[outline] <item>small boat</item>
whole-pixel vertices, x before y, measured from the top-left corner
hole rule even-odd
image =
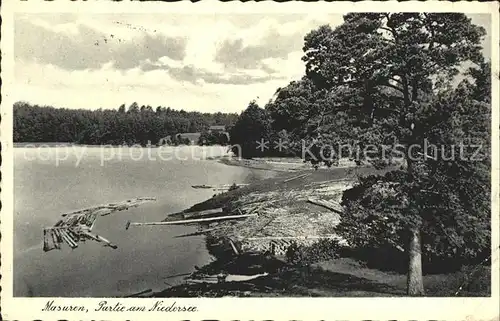
[[[214,186],[206,185],[192,185],[192,188],[199,189],[212,189],[213,187]]]

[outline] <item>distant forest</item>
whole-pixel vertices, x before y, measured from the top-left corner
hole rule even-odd
[[[126,144],[130,145],[135,144],[147,145],[149,143],[156,144],[163,138],[168,136],[175,137],[178,133],[206,132],[210,126],[216,125],[230,127],[238,119],[238,114],[188,112],[159,106],[154,109],[150,106],[140,106],[135,102],[128,107],[123,104],[116,110],[93,110],[57,108],[49,106],[32,105],[25,102],[16,102],[14,106],[14,121],[13,138],[14,142],[59,142],[85,144],[112,144],[117,145]]]

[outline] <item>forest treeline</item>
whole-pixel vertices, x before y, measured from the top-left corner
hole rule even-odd
[[[135,102],[127,107],[123,104],[117,110],[109,109],[90,110],[78,109],[79,110],[34,105],[24,102],[17,102],[14,106],[13,114],[14,119],[13,138],[14,142],[59,142],[83,144],[111,144],[115,145],[130,144],[157,144],[163,138],[170,136],[173,143],[186,143],[175,138],[180,133],[206,132],[210,126],[217,125],[229,127],[235,122],[238,114],[189,112],[182,110],[176,110],[166,107],[158,106],[155,110],[150,106],[140,106]]]

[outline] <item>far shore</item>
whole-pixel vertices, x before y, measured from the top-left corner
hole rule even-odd
[[[155,148],[162,146],[177,147],[188,147],[190,146],[203,147],[203,145],[192,144],[190,145],[159,145],[153,144],[149,145],[142,145],[137,143],[135,144],[82,144],[67,142],[14,142],[13,145],[16,148],[27,148],[31,147],[35,148],[44,147],[51,147],[49,148],[58,147],[74,146],[81,147],[88,147],[97,148],[106,146],[107,147],[136,147],[140,146],[144,148],[150,147]],[[224,147],[219,145],[213,145],[211,146]]]

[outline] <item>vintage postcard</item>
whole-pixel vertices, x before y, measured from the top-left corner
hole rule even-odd
[[[70,3],[9,1],[2,6],[1,199],[1,313],[4,320],[336,320],[377,319],[498,320],[499,314],[499,7],[498,3],[403,2],[321,3],[227,3],[76,2]]]

